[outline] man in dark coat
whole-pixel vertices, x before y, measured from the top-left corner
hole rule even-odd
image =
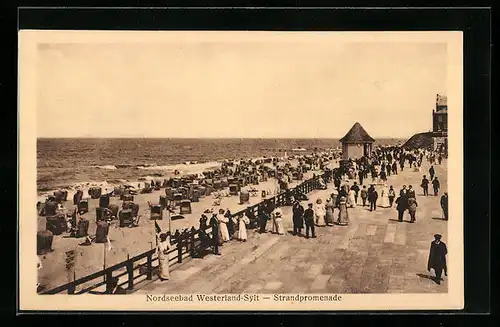
[[[206,233],[207,223],[208,218],[204,215],[203,214],[199,221],[200,225],[198,231],[198,237],[200,241],[200,246],[197,248],[195,248],[195,257],[199,258],[203,258],[205,254],[206,249],[208,248],[212,248],[213,244],[212,240],[208,234]]]
[[[361,191],[361,195],[363,207],[366,205],[366,201],[368,196],[368,192],[365,185],[364,187],[363,185],[363,189]]]
[[[395,160],[392,165],[392,168],[393,174],[397,175],[397,164]]]
[[[306,238],[309,238],[309,230],[311,230],[312,238],[316,238],[315,232],[314,219],[314,213],[313,208],[312,210],[313,205],[312,203],[308,203],[308,207],[304,212],[304,220],[306,227]]]
[[[228,218],[227,228],[228,228],[229,237],[232,238],[233,235],[235,231],[235,225],[232,219],[232,215],[229,209],[227,209],[225,215],[224,213],[224,217]]]
[[[423,189],[424,196],[428,196],[428,191],[429,181],[426,177],[426,175],[424,175],[421,183],[421,186]]]
[[[293,235],[301,235],[301,233],[303,226],[303,221],[304,209],[302,205],[301,205],[299,201],[296,201],[293,206],[292,208],[293,214]]]
[[[220,239],[219,238],[219,224],[217,219],[217,215],[218,214],[214,213],[211,218],[209,223],[212,229],[212,240],[213,244],[214,254],[219,255],[220,255],[219,248]]]
[[[406,192],[408,200],[410,198],[416,198],[416,196],[415,192],[412,187],[412,185],[409,185],[408,188],[407,192]]]
[[[334,184],[335,188],[339,188],[341,184],[341,182],[340,178],[336,177],[334,181]]]
[[[400,191],[399,195],[402,196],[406,195],[407,192],[406,185],[403,185],[402,189]]]
[[[446,191],[442,197],[441,196],[440,204],[443,211],[445,221],[446,220],[448,220],[448,194]]]
[[[429,169],[429,171],[430,179],[433,180],[435,173],[434,167],[432,165]]]
[[[357,182],[354,182],[354,184],[351,188],[351,190],[354,190],[355,194],[355,202],[357,205],[358,201],[358,197],[360,189],[358,185],[357,186]]]
[[[363,181],[364,175],[363,168],[360,168],[358,172],[359,182],[360,180],[360,185],[363,185]]]
[[[440,185],[440,183],[437,177],[436,176],[432,182],[434,193],[435,196],[437,196],[439,191]]]
[[[444,269],[445,276],[447,276],[447,267],[446,262],[447,248],[445,243],[441,241],[441,234],[435,234],[434,236],[435,240],[431,242],[431,244],[427,269],[430,273],[430,268],[434,269],[436,275],[435,280],[437,284],[440,284],[442,273]]]
[[[399,222],[403,222],[404,213],[408,207],[408,202],[405,194],[397,198],[395,202],[396,202],[396,208],[398,212],[398,220]]]
[[[269,217],[264,209],[265,208],[259,208],[259,209],[258,213],[260,226],[259,233],[266,233],[266,227]]]
[[[372,184],[370,188],[372,189],[371,193],[369,190],[368,199],[370,203],[370,211],[376,210],[376,205],[378,198],[378,193],[375,188]]]

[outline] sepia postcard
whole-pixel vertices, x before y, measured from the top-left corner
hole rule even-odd
[[[463,187],[463,74],[462,33],[454,31],[400,32],[104,31],[62,31],[20,30],[19,35],[19,310],[242,311],[444,310],[464,308]]]

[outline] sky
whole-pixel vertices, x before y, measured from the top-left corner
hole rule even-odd
[[[173,138],[177,137],[246,138],[336,138],[344,136],[355,122],[359,122],[372,137],[409,137],[415,133],[431,130],[432,113],[438,93],[446,95],[447,61],[446,43],[386,42],[335,42],[328,38],[315,38],[310,40],[287,38],[258,39],[246,40],[242,37],[224,40],[207,38],[196,41],[116,43],[91,42],[79,43],[39,43],[37,50],[37,137],[138,137]]]

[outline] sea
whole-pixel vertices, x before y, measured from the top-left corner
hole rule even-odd
[[[37,188],[39,197],[51,193],[56,190],[68,190],[70,194],[77,188],[84,188],[95,185],[111,189],[115,186],[125,183],[132,183],[154,179],[162,180],[173,175],[176,170],[182,174],[194,174],[220,167],[221,161],[269,157],[283,157],[286,151],[288,156],[295,154],[309,154],[313,152],[340,149],[341,145],[338,139],[163,139],[141,138],[128,139],[122,138],[73,138],[69,139],[57,138],[38,138],[37,143]],[[405,141],[400,139],[377,139],[376,145],[392,145]]]

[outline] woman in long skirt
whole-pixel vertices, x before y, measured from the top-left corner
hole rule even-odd
[[[321,199],[317,199],[316,204],[315,212],[316,220],[316,225],[319,226],[324,226],[325,224],[325,211],[324,206]]]
[[[325,205],[325,222],[327,226],[332,226],[334,222],[334,204],[333,204],[331,199],[327,199],[326,201],[327,201]]]
[[[386,184],[385,184],[382,189],[381,192],[381,202],[380,206],[384,208],[388,208],[390,207],[389,194],[389,190]]]
[[[349,221],[349,218],[347,205],[347,201],[346,197],[342,197],[340,198],[339,209],[339,214],[337,222],[340,225],[344,226],[348,225]]]
[[[280,235],[284,235],[285,233],[282,221],[283,220],[283,216],[282,211],[280,208],[276,208],[273,214],[275,225],[275,232]]]
[[[157,254],[159,261],[159,273],[158,273],[160,280],[169,280],[169,260],[168,251],[171,246],[169,236],[165,233],[159,234],[159,240],[157,250]]]
[[[226,242],[230,240],[227,224],[229,221],[229,219],[228,218],[224,216],[224,210],[220,208],[218,218],[219,223],[219,227],[221,234],[222,242]]]
[[[241,241],[246,242],[247,238],[247,234],[246,225],[250,223],[250,221],[248,217],[243,215],[240,215],[238,218],[238,240]]]
[[[349,198],[348,201],[349,207],[353,207],[352,208],[356,207],[356,202],[355,191],[352,189],[351,189],[348,194],[349,194]]]

